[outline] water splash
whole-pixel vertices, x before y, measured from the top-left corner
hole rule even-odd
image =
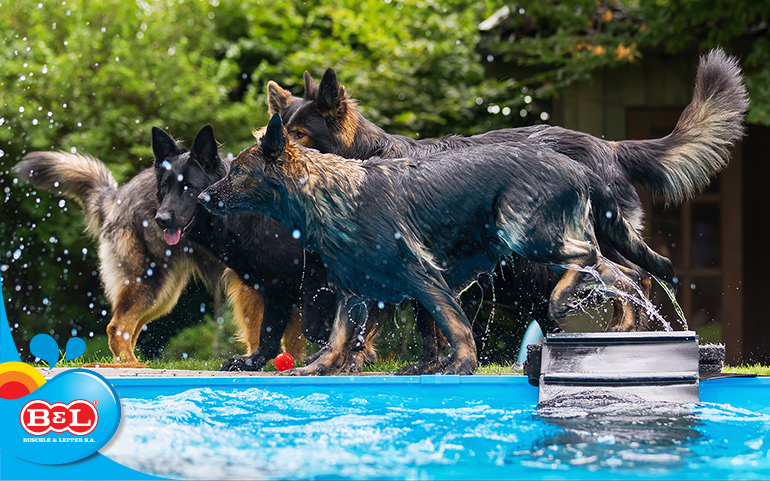
[[[621,271],[619,267],[609,263],[609,265],[615,274],[626,281],[633,288],[634,292],[630,293],[611,285],[609,285],[603,281],[599,272],[594,266],[580,266],[572,264],[567,266],[567,268],[588,274],[593,278],[593,282],[583,283],[589,291],[588,295],[582,297],[575,302],[575,308],[586,312],[586,305],[592,297],[593,294],[602,295],[609,295],[636,306],[643,309],[645,314],[652,320],[659,322],[663,327],[665,331],[672,331],[674,330],[670,323],[659,313],[657,308],[652,302],[644,293],[640,287]],[[686,330],[686,322],[684,326]]]
[[[73,337],[68,340],[66,345],[64,361],[68,361],[73,360],[78,358],[84,354],[86,350],[86,346],[85,341],[77,337]]]
[[[31,339],[30,346],[30,351],[33,355],[47,363],[50,369],[54,368],[60,359],[60,355],[58,346],[55,340],[49,334],[38,334]]]

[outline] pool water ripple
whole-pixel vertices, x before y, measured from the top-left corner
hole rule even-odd
[[[620,476],[631,479],[758,479],[770,477],[770,415],[722,404],[673,405],[662,403],[613,403],[606,400],[575,406],[557,405],[540,408],[494,386],[479,391],[478,396],[462,397],[450,386],[416,393],[393,387],[322,388],[315,386],[268,386],[259,388],[196,388],[177,393],[121,397],[125,415],[118,434],[102,453],[128,467],[160,476],[173,477],[232,479],[357,479],[574,478],[611,479]]]

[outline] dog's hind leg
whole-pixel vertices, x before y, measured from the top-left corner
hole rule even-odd
[[[101,276],[105,286],[105,291],[112,304],[112,318],[107,327],[108,342],[115,362],[136,362],[134,347],[144,325],[171,311],[189,280],[192,270],[187,260],[183,258],[172,265],[164,268],[158,268],[151,276],[148,272],[146,259],[152,257],[142,249],[142,244],[130,230],[123,230],[100,238],[99,252]]]
[[[259,346],[261,329],[264,312],[264,299],[259,291],[244,283],[234,271],[228,268],[224,271],[223,280],[227,296],[232,306],[235,323],[238,330],[238,339],[247,345],[247,355],[251,355]]]

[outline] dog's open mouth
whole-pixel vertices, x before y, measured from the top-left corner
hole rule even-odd
[[[168,245],[175,245],[179,243],[183,234],[186,232],[193,223],[195,219],[194,215],[190,220],[185,227],[181,228],[173,229],[163,229],[163,235],[165,240]]]

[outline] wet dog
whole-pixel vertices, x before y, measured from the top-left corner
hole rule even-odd
[[[206,251],[185,240],[169,246],[164,240],[163,232],[154,221],[158,205],[156,174],[154,169],[145,169],[120,188],[107,167],[98,159],[85,155],[56,152],[30,152],[13,169],[18,177],[34,186],[75,200],[84,211],[86,231],[98,244],[99,273],[112,308],[112,317],[107,329],[110,349],[116,362],[132,363],[137,361],[134,351],[137,340],[145,325],[172,310],[184,288],[192,277],[200,279],[211,291],[224,288],[233,294],[237,323],[242,331],[249,353],[257,348],[259,325],[262,319],[262,299],[259,293],[249,294],[249,286],[232,273],[226,273],[226,266]],[[243,322],[243,318],[251,318],[249,325]]]
[[[729,162],[729,149],[742,135],[747,98],[737,61],[718,49],[701,58],[692,103],[685,109],[673,133],[662,139],[612,142],[579,132],[544,125],[495,131],[471,137],[451,136],[440,139],[415,139],[387,133],[361,115],[331,68],[326,71],[319,86],[305,72],[305,92],[302,98],[295,97],[274,82],[268,83],[268,100],[271,113],[280,113],[290,134],[303,145],[350,158],[422,156],[469,146],[519,141],[555,150],[583,164],[596,173],[616,197],[623,215],[639,233],[642,228],[643,210],[634,184],[638,183],[662,194],[668,203],[680,203],[705,187]],[[546,333],[559,328],[547,315],[547,300],[558,279],[543,266],[515,256],[498,269],[495,293],[498,300],[508,305],[517,306],[520,318],[534,317]],[[623,315],[624,311],[616,302],[613,317],[607,328],[615,330],[644,329],[644,317]],[[618,260],[618,254],[599,238],[602,251],[609,259]],[[437,350],[424,340],[429,351],[421,361],[424,365]],[[491,291],[488,279],[481,277],[485,292]],[[419,322],[428,338],[433,334],[430,328]],[[644,279],[645,289],[650,289],[649,279]]]
[[[173,247],[184,239],[196,246],[196,250],[204,250],[224,262],[239,279],[231,293],[233,297],[261,298],[263,313],[241,314],[245,322],[261,323],[258,339],[251,339],[259,345],[246,359],[231,359],[222,366],[222,370],[259,370],[280,352],[281,339],[292,316],[301,314],[303,335],[312,341],[325,343],[336,304],[336,296],[326,282],[327,274],[318,254],[305,252],[300,244],[281,223],[263,215],[250,212],[241,212],[220,216],[213,215],[199,203],[197,197],[204,189],[225,177],[229,167],[218,155],[217,144],[211,126],[205,126],[197,134],[190,150],[183,148],[167,133],[155,126],[152,131],[152,144],[155,157],[155,171],[158,207],[154,219],[162,230],[166,243]]]
[[[525,143],[509,143],[471,147],[420,158],[352,160],[303,147],[286,133],[279,114],[273,116],[262,139],[239,154],[226,178],[203,191],[199,198],[212,213],[223,214],[244,210],[264,213],[281,221],[289,230],[297,231],[304,246],[320,254],[335,284],[343,294],[334,323],[328,350],[309,366],[294,371],[298,374],[326,373],[338,366],[356,326],[347,319],[354,306],[368,307],[373,300],[394,303],[414,298],[434,319],[452,347],[441,373],[475,373],[477,360],[470,324],[454,296],[480,273],[491,271],[502,258],[514,253],[564,273],[549,299],[550,318],[563,316],[587,269],[596,273],[606,287],[629,294],[635,292],[636,271],[605,259],[598,246],[597,233],[628,261],[671,283],[674,277],[670,262],[649,249],[622,213],[616,201],[595,173],[561,153]]]

